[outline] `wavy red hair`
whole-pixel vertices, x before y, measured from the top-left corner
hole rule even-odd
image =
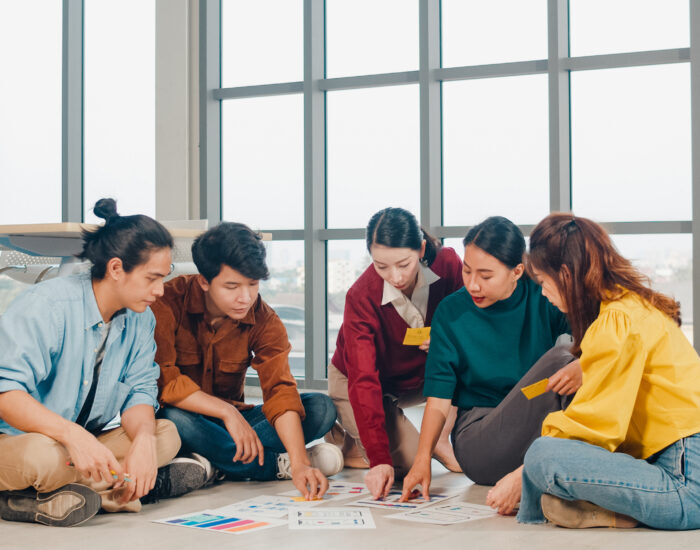
[[[672,298],[651,289],[649,278],[641,273],[625,258],[619,254],[606,231],[598,224],[588,219],[577,217],[570,213],[552,213],[540,222],[530,235],[530,251],[528,257],[528,268],[547,274],[555,281],[568,311],[567,315],[574,340],[573,353],[579,356],[581,341],[590,324],[598,317],[601,302],[617,299],[627,290],[638,294],[650,304],[661,311],[680,325],[680,304]]]

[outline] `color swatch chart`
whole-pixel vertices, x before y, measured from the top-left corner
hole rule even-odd
[[[194,528],[214,532],[238,535],[257,531],[286,524],[286,521],[271,518],[249,517],[245,517],[241,515],[227,515],[217,514],[211,511],[203,511],[192,514],[159,520],[155,520],[156,523],[162,523],[182,527]]]

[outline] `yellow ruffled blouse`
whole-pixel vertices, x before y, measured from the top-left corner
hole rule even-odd
[[[542,435],[584,441],[612,451],[624,452],[636,458],[646,458],[684,437],[700,432],[700,358],[678,326],[669,318],[635,293],[626,292],[620,298],[601,304],[599,315],[586,332],[581,344],[582,385],[566,410],[549,414],[543,422]]]

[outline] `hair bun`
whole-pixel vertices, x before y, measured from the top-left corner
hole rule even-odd
[[[104,219],[106,224],[110,223],[114,219],[119,217],[116,207],[116,200],[109,198],[104,198],[97,201],[93,209],[94,214],[98,217]]]

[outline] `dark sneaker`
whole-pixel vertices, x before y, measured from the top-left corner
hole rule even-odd
[[[154,503],[161,499],[171,498],[179,496],[200,488],[204,486],[208,478],[208,472],[206,466],[196,458],[177,457],[168,464],[158,469],[158,473],[154,487],[148,494],[141,498],[141,504],[147,504]]]
[[[12,491],[0,492],[0,517],[5,520],[12,521],[33,522],[51,526],[66,527],[80,525],[94,516],[99,510],[101,506],[101,496],[87,486],[76,484],[69,484],[50,492],[39,493],[32,489],[20,491]]]
[[[201,463],[205,467],[206,473],[206,479],[203,488],[209,487],[224,480],[225,480],[225,473],[221,472],[218,468],[214,467],[207,458],[197,453],[193,452],[185,456],[185,458],[191,458]]]

